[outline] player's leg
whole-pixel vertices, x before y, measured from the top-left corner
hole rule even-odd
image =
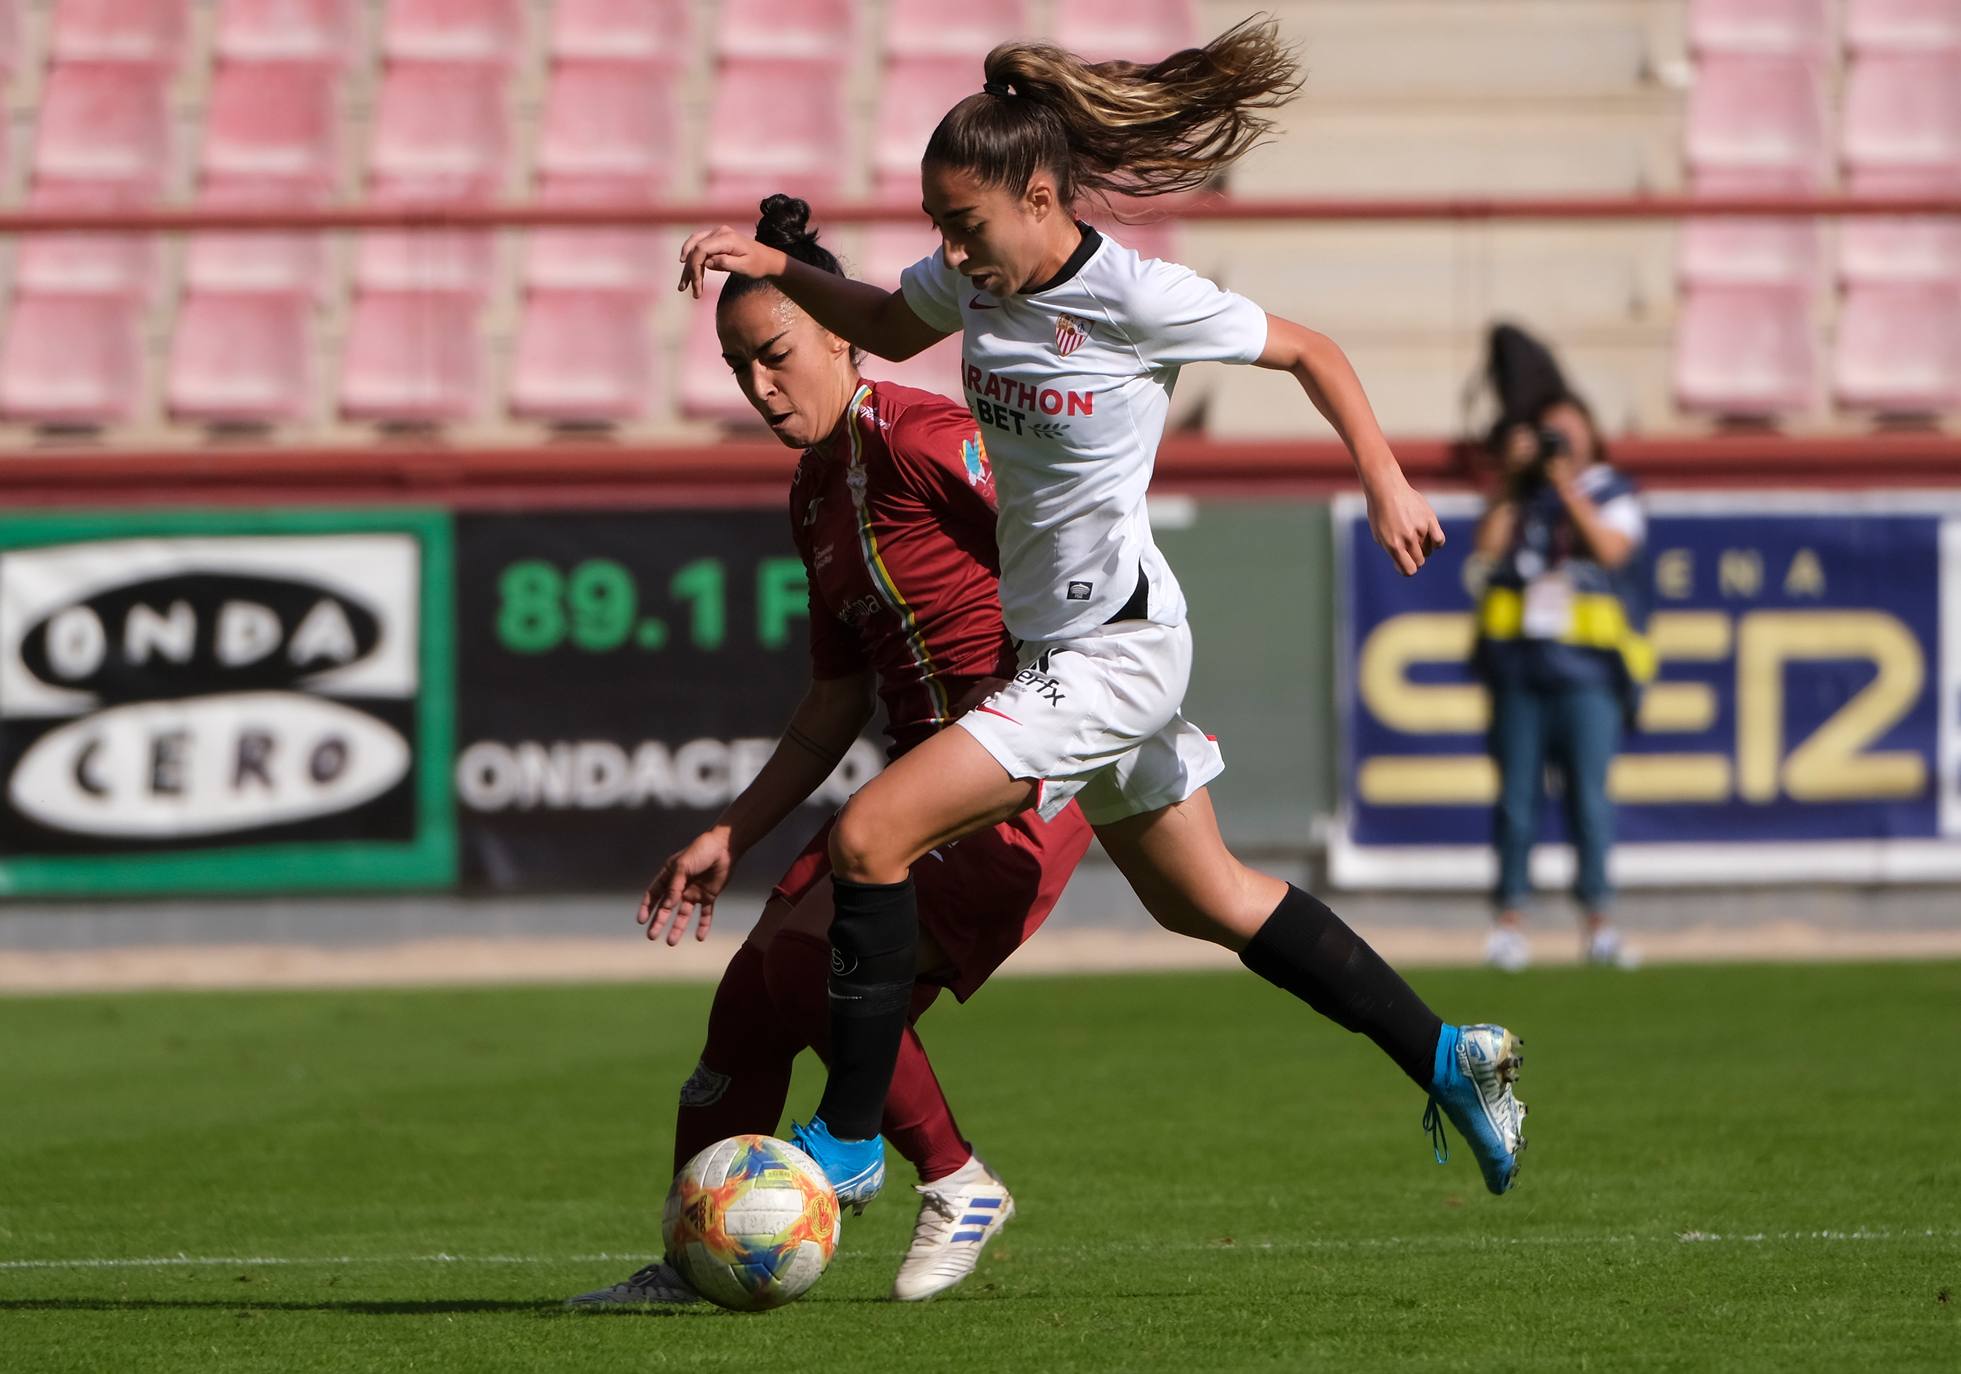
[[[831,929],[830,1025],[831,1069],[818,1110],[808,1126],[794,1127],[791,1139],[815,1157],[845,1204],[863,1206],[882,1186],[882,1147],[876,1137],[903,1036],[917,960],[918,910],[909,868],[929,850],[1010,817],[1033,801],[1035,783],[1015,780],[965,732],[949,728],[919,744],[859,791],[840,813],[831,835],[834,913]]]
[[[1495,922],[1486,947],[1486,962],[1508,971],[1522,971],[1530,962],[1530,950],[1522,923],[1531,898],[1530,858],[1539,827],[1549,721],[1539,693],[1522,683],[1498,684],[1492,692],[1490,750],[1499,775],[1499,794],[1493,808],[1493,841],[1498,863],[1498,878],[1493,899]]]
[[[1636,960],[1609,919],[1613,896],[1607,868],[1614,835],[1614,807],[1608,795],[1608,777],[1621,734],[1623,707],[1618,693],[1602,685],[1568,688],[1555,698],[1559,752],[1565,779],[1563,804],[1576,858],[1575,896],[1583,916],[1583,954],[1589,963],[1631,968]]]
[[[1498,1026],[1447,1026],[1372,947],[1311,894],[1243,865],[1227,850],[1202,786],[1183,801],[1097,824],[1097,837],[1157,921],[1171,929],[1213,940],[1235,950],[1249,969],[1348,1030],[1368,1036],[1432,1099],[1426,1117],[1441,1160],[1447,1157],[1436,1115],[1439,1104],[1472,1145],[1489,1189],[1505,1192],[1515,1178],[1524,1111],[1510,1089],[1520,1061],[1516,1037]],[[1163,787],[1147,770],[1123,781],[1145,794]],[[1089,803],[1084,804],[1093,821],[1105,814]],[[1097,799],[1102,805],[1121,805],[1106,795]]]

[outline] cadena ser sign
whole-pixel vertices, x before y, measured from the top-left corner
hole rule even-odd
[[[1639,885],[1799,881],[1928,881],[1961,878],[1961,504],[1952,493],[1720,495],[1651,495],[1647,551],[1659,672],[1609,777],[1619,808],[1615,877]],[[1497,776],[1484,748],[1489,704],[1466,668],[1474,631],[1464,576],[1476,508],[1446,507],[1447,545],[1419,577],[1404,580],[1373,546],[1360,507],[1346,502],[1335,509],[1344,624],[1338,633],[1341,809],[1330,849],[1332,876],[1341,885],[1472,887],[1491,881],[1490,823]],[[1540,885],[1562,884],[1572,872],[1564,843],[1547,843],[1533,857]],[[1563,841],[1558,806],[1547,803],[1542,839]]]
[[[439,513],[299,511],[26,517],[0,520],[0,894],[447,885],[456,875],[452,800],[451,518]]]

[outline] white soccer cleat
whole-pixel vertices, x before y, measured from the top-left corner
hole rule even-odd
[[[1584,960],[1588,965],[1632,970],[1640,966],[1639,953],[1627,945],[1618,929],[1610,925],[1601,925],[1585,937]]]
[[[911,1245],[897,1275],[892,1296],[901,1302],[926,1300],[957,1285],[974,1271],[982,1249],[1016,1213],[1013,1198],[1001,1181],[977,1155],[953,1175],[915,1187],[922,1200]]]
[[[613,1306],[682,1306],[705,1301],[675,1268],[663,1260],[645,1266],[621,1283],[570,1298],[565,1302],[568,1308],[591,1308]]]
[[[1527,968],[1531,961],[1529,941],[1523,930],[1514,925],[1501,924],[1493,927],[1487,937],[1485,948],[1485,961],[1488,966],[1506,972],[1519,972]]]

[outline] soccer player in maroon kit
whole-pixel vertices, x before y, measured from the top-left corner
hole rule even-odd
[[[691,919],[703,939],[734,862],[819,787],[871,717],[873,683],[885,708],[892,758],[939,731],[1015,673],[1015,648],[1000,619],[993,479],[978,428],[965,406],[913,388],[861,379],[854,351],[765,283],[733,278],[722,295],[717,320],[726,358],[749,399],[784,444],[805,449],[791,486],[791,530],[809,576],[812,682],[770,760],[719,821],[661,867],[638,911],[649,938],[678,943]],[[923,938],[896,1072],[885,1105],[883,1132],[920,1173],[922,1203],[912,1245],[895,1281],[895,1298],[923,1299],[959,1283],[1013,1211],[1013,1197],[962,1137],[912,1023],[946,987],[962,1002],[1044,921],[1092,836],[1074,803],[1048,822],[1031,810],[928,855],[916,872]],[[675,1166],[728,1135],[777,1130],[797,1052],[828,1049],[831,899],[828,821],[776,885],[753,932],[732,958],[714,998],[702,1060],[682,1090],[676,1124]],[[841,272],[835,258],[816,243],[804,201],[776,195],[765,201],[757,237],[824,271]],[[685,1303],[696,1298],[680,1274],[662,1260],[615,1286],[571,1299],[574,1306]]]

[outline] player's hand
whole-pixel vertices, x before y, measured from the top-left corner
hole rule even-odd
[[[1445,543],[1445,536],[1438,519],[1428,502],[1407,483],[1398,471],[1381,486],[1371,485],[1366,488],[1369,524],[1374,538],[1406,576],[1413,575],[1423,566],[1428,556]]]
[[[691,290],[694,298],[701,298],[706,273],[713,269],[751,278],[767,278],[780,275],[787,267],[787,257],[781,250],[769,248],[726,224],[693,234],[684,243],[680,256],[682,267],[677,290]]]
[[[645,892],[635,920],[646,927],[646,937],[653,942],[665,935],[669,947],[680,943],[692,916],[697,941],[705,940],[712,925],[715,902],[728,881],[734,860],[726,829],[718,827],[701,834],[685,848],[669,857]]]

